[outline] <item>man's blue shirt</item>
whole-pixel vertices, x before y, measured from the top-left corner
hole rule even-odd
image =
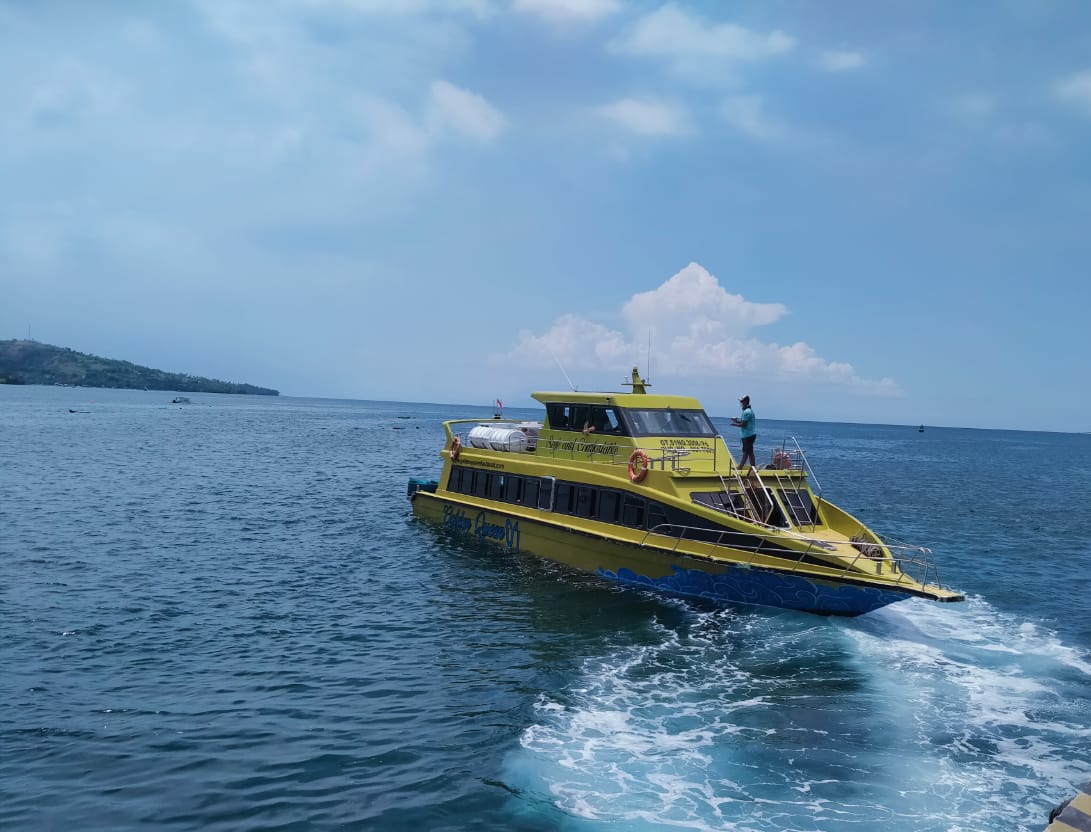
[[[752,409],[748,407],[742,410],[740,419],[743,423],[740,433],[741,438],[747,438],[756,435],[756,419]]]

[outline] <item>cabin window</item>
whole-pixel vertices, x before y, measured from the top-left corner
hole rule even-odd
[[[523,505],[534,507],[539,507],[539,499],[540,481],[536,478],[528,478],[525,482],[520,501]]]
[[[473,495],[479,497],[486,497],[490,486],[491,475],[483,471],[476,471],[474,474],[474,484]]]
[[[575,489],[571,483],[563,482],[557,482],[555,488],[555,493],[553,511],[566,514],[572,514]]]
[[[489,474],[488,498],[495,500],[502,500],[504,491],[505,479],[505,474]]]
[[[538,504],[539,509],[549,511],[553,511],[553,495],[555,482],[555,478],[551,477],[543,477],[540,481],[540,486]]]
[[[550,428],[554,430],[582,431],[587,427],[595,428],[593,432],[611,435],[628,435],[617,409],[601,405],[549,403],[546,408]]]
[[[461,481],[463,470],[462,468],[456,466],[451,469],[448,481],[448,490],[454,492],[461,492]]]
[[[620,496],[617,492],[608,490],[602,490],[599,494],[596,518],[601,521],[609,523],[617,523],[618,511],[620,501]]]
[[[523,483],[524,479],[518,476],[507,476],[505,479],[503,499],[508,502],[517,503],[521,501]]]
[[[645,502],[643,498],[638,497],[631,495],[625,495],[623,503],[622,516],[622,525],[629,526],[635,528],[643,528],[644,524],[645,506]]]
[[[654,502],[649,502],[647,509],[647,529],[656,531],[656,527],[665,525],[669,522],[664,505]],[[665,534],[670,533],[670,529],[658,529],[659,532]]]
[[[669,409],[626,409],[622,411],[625,421],[629,423],[632,434],[638,436],[649,435],[660,436],[715,437],[718,433],[703,410],[695,409]]]
[[[589,518],[594,516],[595,500],[597,490],[591,487],[581,486],[577,490],[575,514],[580,517]]]
[[[591,407],[588,405],[577,405],[572,410],[571,420],[569,429],[582,431],[591,424]]]
[[[549,403],[547,406],[547,414],[550,428],[554,430],[575,430],[580,428],[575,426],[572,405],[556,403]]]
[[[596,434],[617,435],[625,435],[615,408],[596,405],[591,407],[590,418],[590,424]]]

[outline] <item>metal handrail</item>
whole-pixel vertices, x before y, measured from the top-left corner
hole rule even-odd
[[[800,468],[804,471],[805,476],[811,484],[811,490],[815,495],[816,499],[821,500],[822,487],[806,455],[795,436],[788,436],[782,446],[782,450],[787,453],[793,460],[798,459]],[[795,451],[788,451],[785,447],[789,438],[794,446]]]
[[[742,530],[688,526],[679,524],[665,523],[646,530],[640,545],[645,546],[649,535],[655,534],[676,539],[671,551],[676,551],[681,542],[687,539],[687,533],[699,533],[716,536],[716,540],[689,538],[694,542],[707,544],[714,547],[750,553],[750,557],[744,563],[751,566],[759,554],[763,543],[774,539],[787,537],[793,540],[808,543],[808,549],[799,552],[795,561],[798,565],[817,547],[823,552],[829,554],[833,542],[786,532],[775,534],[755,534]],[[891,575],[898,575],[893,582],[896,586],[908,580],[922,585],[942,588],[938,568],[931,562],[931,549],[897,542],[882,542],[877,545],[881,553],[885,551],[885,555],[876,556],[857,549],[857,554],[841,568],[839,575],[844,578],[862,558],[878,563],[891,563]],[[728,534],[746,534],[759,537],[757,546],[739,546],[723,544],[723,537]],[[849,545],[853,545],[853,541],[843,541]],[[678,530],[672,534],[665,530]],[[907,554],[895,555],[895,551]]]
[[[451,430],[451,425],[460,424],[470,424],[481,425],[502,424],[506,423],[515,424],[523,424],[532,420],[501,418],[474,418],[472,419],[465,419],[447,420],[443,422],[448,441],[454,438],[456,435],[461,437],[461,434],[457,434]]]

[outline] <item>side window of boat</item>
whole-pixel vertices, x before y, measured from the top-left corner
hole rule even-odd
[[[620,503],[620,496],[618,492],[607,490],[602,490],[599,494],[596,518],[601,521],[611,523],[616,523],[618,518],[618,510]]]
[[[536,478],[527,478],[524,484],[523,491],[520,502],[526,506],[539,507],[539,499],[540,481]]]
[[[556,403],[552,403],[547,406],[547,413],[551,430],[577,430],[582,428],[582,423],[576,425],[572,405]]]
[[[590,416],[590,423],[596,433],[601,434],[615,435],[621,433],[620,423],[617,415],[613,408],[601,406],[592,406]]]
[[[592,422],[592,407],[585,405],[578,405],[572,408],[570,419],[569,430],[582,431],[585,425],[590,425]]]
[[[502,500],[505,486],[505,474],[491,474],[488,489],[488,498],[495,500]]]
[[[566,425],[567,421],[564,417],[562,406],[558,404],[550,403],[546,406],[547,414],[547,418],[550,428],[557,429],[561,428],[562,419]]]
[[[524,477],[507,475],[505,478],[503,499],[507,502],[519,503],[521,500]]]
[[[624,434],[623,426],[616,411],[612,408],[605,408],[605,414],[606,428],[605,432],[612,434]]]
[[[668,523],[668,519],[666,511],[663,505],[653,501],[649,501],[647,509],[647,528],[651,530]],[[659,529],[664,533],[669,533],[669,530]]]
[[[486,497],[489,491],[490,482],[492,475],[483,471],[476,471],[474,479],[474,488],[473,492],[474,496],[482,497]]]
[[[464,468],[459,466],[452,469],[451,480],[449,487],[450,490],[465,494],[473,494],[473,483],[474,471],[470,469]]]
[[[454,492],[461,492],[461,480],[463,469],[458,466],[453,466],[451,469],[448,481],[448,490]]]
[[[643,498],[628,494],[624,497],[622,513],[622,525],[629,526],[635,528],[643,528],[644,524],[645,506],[645,501]]]
[[[594,517],[597,489],[589,486],[581,486],[577,489],[575,510],[575,514],[580,517],[589,518]]]
[[[551,477],[543,477],[540,481],[540,489],[539,494],[538,507],[543,510],[549,511],[553,510],[553,498],[554,494],[555,478]]]
[[[572,514],[574,493],[574,488],[570,483],[564,482],[557,482],[555,488],[555,494],[553,511],[566,514]]]

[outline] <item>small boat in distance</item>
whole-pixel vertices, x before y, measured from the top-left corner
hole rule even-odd
[[[172,399],[171,402],[173,404],[187,404],[191,403],[189,397],[179,396]]]
[[[546,407],[544,421],[457,419],[444,422],[443,468],[438,480],[410,479],[408,491],[413,513],[454,533],[494,544],[512,553],[526,552],[590,572],[621,585],[723,603],[739,602],[854,617],[911,597],[943,602],[962,601],[964,596],[941,585],[928,549],[884,540],[857,519],[824,498],[804,452],[793,438],[772,451],[764,468],[740,468],[698,401],[690,397],[652,394],[634,366],[630,392],[537,392],[532,396]]]
[[[918,430],[918,432],[923,433],[925,430],[924,426],[925,425],[921,424]]]

